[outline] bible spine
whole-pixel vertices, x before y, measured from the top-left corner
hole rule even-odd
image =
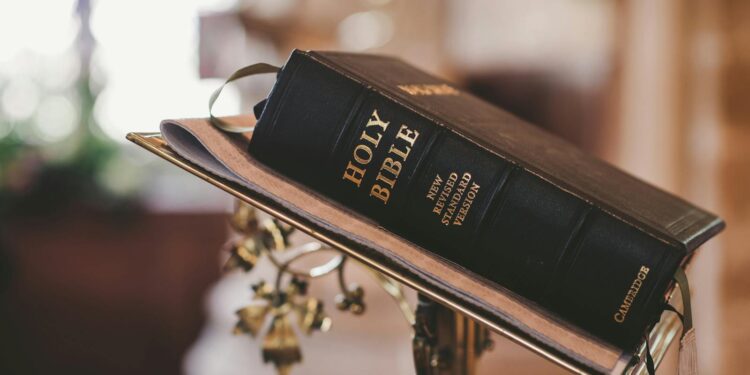
[[[384,228],[548,310],[562,318],[619,347],[632,350],[663,305],[663,294],[682,257],[669,245],[634,228],[591,203],[585,201],[541,178],[517,163],[492,154],[411,109],[368,84],[307,53],[295,52],[283,69],[256,126],[249,151],[267,165],[370,219]],[[455,89],[446,85],[405,85],[402,89],[417,95],[456,95]]]

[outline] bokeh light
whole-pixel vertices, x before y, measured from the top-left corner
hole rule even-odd
[[[352,14],[342,20],[338,27],[338,38],[343,48],[348,50],[359,51],[380,47],[390,41],[394,34],[394,26],[393,21],[389,15],[381,11],[374,11],[359,12]]]
[[[0,2],[0,52],[0,64],[11,59],[20,51],[26,50],[40,55],[53,56],[60,54],[69,48],[74,40],[79,26],[77,18],[73,17],[76,0],[25,0],[23,1],[6,1]]]
[[[95,112],[97,122],[106,135],[117,142],[126,142],[125,135],[132,131],[154,131],[162,119],[177,117],[201,117],[207,115],[207,99],[221,81],[201,81],[197,71],[197,13],[199,7],[206,6],[194,1],[174,1],[156,2],[144,0],[127,1],[103,1],[97,4],[92,15],[92,31],[99,44],[95,63],[106,80],[106,86],[97,101]],[[229,90],[222,96],[221,107],[233,106],[233,112],[239,108],[239,94],[235,91]],[[135,28],[133,19],[138,20]]]
[[[42,101],[34,120],[33,125],[36,134],[42,141],[51,143],[60,141],[71,135],[76,130],[78,123],[78,112],[76,108],[69,98],[61,95],[55,95],[46,98]]]
[[[9,82],[8,86],[4,88],[0,102],[2,105],[2,110],[9,120],[23,120],[32,116],[40,100],[40,90],[37,84],[29,78],[24,76],[14,78]]]

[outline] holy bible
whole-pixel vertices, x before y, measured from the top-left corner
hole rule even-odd
[[[665,295],[676,271],[698,246],[722,229],[725,224],[716,216],[585,153],[570,144],[448,83],[395,58],[363,54],[294,51],[279,73],[271,93],[255,109],[258,120],[248,147],[251,155],[278,172],[374,222],[381,227],[477,275],[495,288],[504,288],[617,347],[632,352],[665,308]]]

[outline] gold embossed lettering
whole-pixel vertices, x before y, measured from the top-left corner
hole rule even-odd
[[[372,147],[377,147],[382,137],[382,133],[377,133],[377,138],[374,138],[370,135],[365,132],[363,132],[360,137],[360,139],[368,142],[374,146]]]
[[[373,154],[371,149],[365,145],[360,144],[355,147],[353,154],[354,160],[358,163],[364,165],[368,164],[372,159]],[[364,151],[364,156],[362,155]]]
[[[462,225],[466,217],[467,216],[475,198],[479,191],[480,187],[476,182],[472,182],[471,186],[467,192],[460,209],[455,218],[453,222],[454,225]]]
[[[377,148],[382,137],[382,133],[387,129],[389,122],[381,120],[376,109],[374,109],[364,129],[361,134],[359,139],[364,142],[357,145],[352,152],[352,156],[353,160],[356,164],[351,161],[348,162],[342,177],[344,179],[352,182],[359,188],[366,171],[366,166],[372,161],[373,155],[373,148]],[[374,134],[367,133],[369,128],[373,128]]]
[[[395,160],[389,157],[387,157],[384,161],[381,168],[381,172],[386,171],[390,173],[395,176],[397,176],[401,173],[402,166],[401,162]]]
[[[408,156],[411,150],[411,148],[407,146],[405,146],[405,150],[403,151],[398,149],[395,145],[391,145],[389,152],[405,160]]]
[[[419,135],[419,132],[415,130],[410,129],[405,125],[402,124],[396,136],[397,139],[401,139],[408,142],[412,147]]]
[[[396,180],[394,179],[390,179],[383,175],[383,174],[381,171],[376,178],[377,181],[380,181],[385,183],[392,188],[393,188],[396,182]]]
[[[398,88],[412,96],[420,96],[443,95],[458,95],[459,91],[447,84],[405,84],[403,85],[397,85]]]
[[[364,176],[365,170],[356,166],[350,161],[347,166],[345,170],[342,178],[350,181],[354,183],[358,188],[361,183]]]
[[[452,191],[454,185],[458,178],[457,173],[453,172],[448,177],[433,208],[433,213],[440,215]]]
[[[370,192],[370,196],[374,197],[380,200],[386,205],[390,197],[390,192],[391,191],[386,188],[384,188],[377,184],[374,184],[372,187]]]
[[[351,158],[344,171],[342,178],[351,182],[359,188],[367,172],[367,166],[375,159],[383,158],[377,175],[369,191],[369,195],[386,204],[388,203],[400,175],[415,143],[419,136],[419,131],[410,128],[403,123],[394,136],[393,143],[389,146],[387,156],[382,156],[374,151],[380,146],[390,122],[382,120],[377,109],[374,109],[359,137],[359,142],[354,147],[351,153]]]
[[[381,120],[378,114],[377,109],[374,109],[370,117],[366,126],[366,127],[377,126],[381,128],[381,132],[386,130],[390,122],[386,122]]]
[[[619,308],[613,316],[614,321],[620,324],[624,322],[632,305],[650,270],[647,266],[641,266],[635,278],[631,284]]]
[[[434,201],[437,194],[439,190],[439,188],[443,181],[439,174],[437,174],[430,187],[428,192],[426,196],[428,200],[429,199]]]

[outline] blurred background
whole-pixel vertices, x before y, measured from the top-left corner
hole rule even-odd
[[[257,339],[231,335],[235,310],[252,296],[248,286],[259,274],[220,274],[228,232],[226,218],[233,204],[228,196],[124,140],[128,131],[156,131],[161,118],[206,116],[209,93],[237,68],[260,61],[281,65],[293,48],[389,53],[438,74],[652,183],[721,215],[729,228],[699,251],[690,270],[701,367],[705,374],[742,373],[750,366],[750,271],[750,194],[750,2],[738,0],[523,0],[362,0],[341,2],[329,0],[28,0],[0,2],[0,373],[216,374],[275,373],[272,366],[263,364]],[[330,332],[302,337],[303,362],[292,373],[413,373],[409,328],[390,299],[362,270],[349,266],[350,277],[365,286],[368,310],[362,317],[330,311],[334,324]],[[496,335],[494,348],[480,359],[479,373],[549,373],[561,370]],[[226,89],[218,113],[246,112],[265,95],[273,82],[261,78]],[[311,293],[331,302],[336,291],[334,280],[312,284]],[[676,356],[671,355],[661,373],[672,373]]]

